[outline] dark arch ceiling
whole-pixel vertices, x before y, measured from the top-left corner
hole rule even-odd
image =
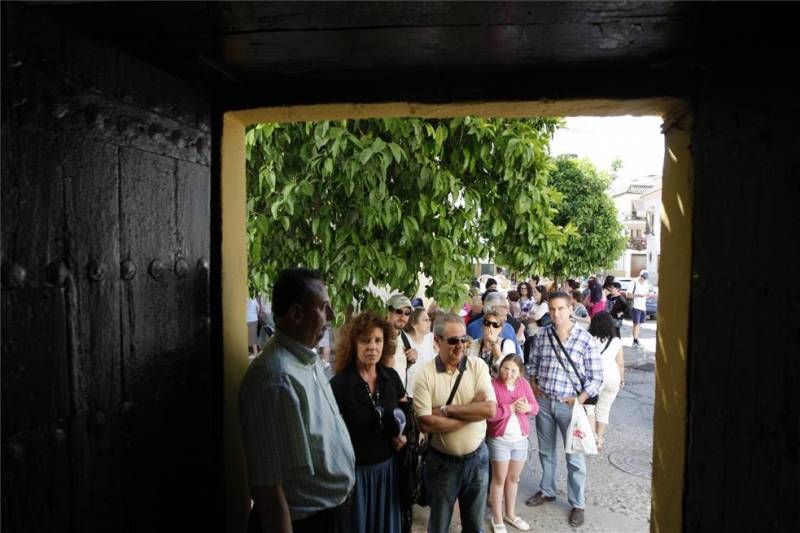
[[[729,71],[731,66],[773,66],[790,60],[792,5],[760,3],[652,2],[151,2],[31,3],[62,19],[182,77],[211,88],[229,100],[247,103],[353,99],[354,89],[362,100],[382,100],[420,93],[420,84],[425,84],[429,101],[481,98],[486,91],[507,98],[564,98],[586,96],[588,86],[595,96],[679,95],[692,91],[698,79]]]

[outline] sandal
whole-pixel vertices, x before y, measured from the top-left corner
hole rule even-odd
[[[500,522],[499,524],[495,524],[494,522],[490,520],[491,525],[493,533],[507,533],[507,530],[504,523]]]
[[[596,444],[598,452],[602,452],[604,445],[604,437],[600,436],[596,436]]]
[[[515,516],[512,520],[509,516],[504,516],[503,518],[505,522],[509,523],[517,529],[521,531],[527,531],[531,529],[531,526],[524,520],[520,516]]]

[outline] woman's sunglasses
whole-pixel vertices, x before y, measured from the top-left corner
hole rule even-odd
[[[488,320],[484,320],[483,322],[484,326],[498,329],[501,328],[501,324],[493,321]]]

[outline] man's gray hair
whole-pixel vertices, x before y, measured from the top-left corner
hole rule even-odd
[[[458,315],[450,313],[442,315],[436,318],[434,325],[434,335],[441,338],[444,336],[444,331],[447,323],[456,323],[464,325],[464,319]]]
[[[495,307],[499,305],[508,307],[508,301],[505,295],[498,292],[494,292],[487,295],[483,307],[486,312],[490,311],[494,311]]]

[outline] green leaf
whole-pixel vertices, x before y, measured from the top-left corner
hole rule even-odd
[[[388,146],[393,156],[396,163],[400,163],[404,157],[404,153],[400,146],[393,142],[390,142]]]
[[[374,153],[374,151],[370,148],[368,148],[361,151],[358,157],[359,162],[363,165],[367,163]]]

